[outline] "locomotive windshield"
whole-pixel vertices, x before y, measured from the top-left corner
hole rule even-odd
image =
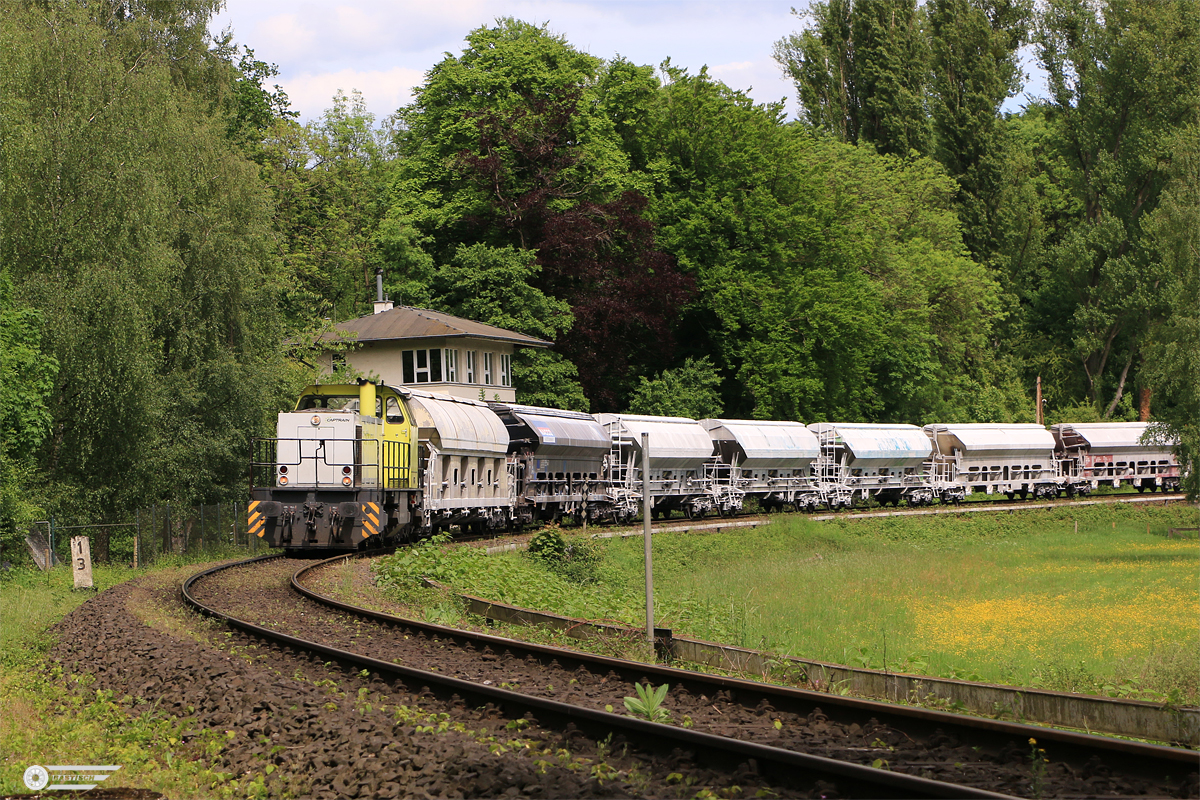
[[[316,395],[305,395],[301,399],[297,410],[323,409],[345,411],[357,411],[359,399],[357,395],[338,396]]]

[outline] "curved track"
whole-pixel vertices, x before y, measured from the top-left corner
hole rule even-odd
[[[454,694],[472,704],[492,704],[514,718],[533,713],[541,725],[572,726],[597,738],[616,734],[646,750],[663,753],[686,749],[698,760],[733,770],[748,764],[773,785],[801,791],[827,793],[833,786],[838,796],[906,798],[934,797],[1005,798],[1009,795],[908,775],[651,722],[604,711],[594,710],[392,663],[312,641],[305,640],[242,620],[200,601],[193,595],[196,584],[220,571],[280,557],[268,556],[216,567],[189,578],[183,585],[184,601],[202,613],[224,620],[231,626],[280,645],[313,653],[353,668],[371,670],[387,680],[432,687],[446,695]]]
[[[980,751],[1019,761],[1023,752],[1028,760],[1028,739],[1034,737],[1054,758],[1057,770],[1070,774],[1094,772],[1098,761],[1157,796],[1178,795],[1180,781],[1195,768],[1195,755],[1189,752],[1030,727],[807,692],[534,645],[407,620],[354,607],[328,598],[304,585],[307,573],[340,558],[301,567],[291,575],[292,588],[313,602],[385,626],[393,640],[398,628],[417,638],[458,645],[466,662],[478,651],[538,661],[551,675],[581,668],[614,681],[615,695],[632,694],[631,684],[638,681],[668,682],[672,690],[729,703],[744,715],[770,710],[776,716],[816,719],[818,727],[828,724],[886,730],[908,739],[959,740]],[[288,647],[299,648],[405,683],[440,687],[441,693],[456,694],[474,704],[492,703],[514,717],[531,712],[544,724],[573,725],[595,737],[613,733],[652,751],[688,750],[699,759],[734,769],[752,759],[761,775],[772,784],[810,792],[816,781],[835,784],[843,795],[995,797],[986,778],[971,787],[935,781],[891,769],[936,775],[933,763],[891,763],[888,770],[799,752],[778,747],[669,725],[658,725],[592,708],[498,688],[432,671],[399,665],[320,642],[308,641],[254,624],[195,598],[195,585],[221,571],[268,559],[262,558],[209,570],[190,579],[184,587],[184,598],[197,609],[228,621],[233,626]],[[870,761],[873,754],[857,753]]]

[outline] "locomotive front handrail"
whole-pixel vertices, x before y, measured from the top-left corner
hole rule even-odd
[[[251,463],[251,488],[346,488],[345,478],[351,478],[350,486],[361,488],[402,489],[413,488],[409,463],[409,443],[384,440],[329,437],[318,439],[291,437],[258,437],[253,440],[253,457]],[[280,443],[295,443],[295,456],[280,461]],[[331,446],[341,444],[352,453],[350,458],[331,456],[338,448]],[[311,454],[305,454],[306,445],[316,445]],[[336,470],[340,467],[350,467],[350,473]],[[325,471],[315,468],[317,463],[330,469]],[[311,469],[301,469],[308,463],[315,466]],[[286,472],[280,472],[281,467],[289,468]],[[288,482],[281,482],[280,477],[286,477]],[[290,474],[293,468],[298,474]]]

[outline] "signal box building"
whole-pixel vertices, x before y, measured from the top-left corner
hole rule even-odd
[[[391,301],[377,301],[374,314],[336,324],[334,333],[325,335],[326,342],[340,339],[356,341],[357,345],[342,352],[326,351],[319,357],[319,366],[330,373],[341,359],[365,376],[377,376],[387,385],[408,387],[475,400],[515,403],[517,399],[512,380],[512,358],[517,347],[549,347],[551,343],[534,337],[435,311],[402,306],[393,308]]]

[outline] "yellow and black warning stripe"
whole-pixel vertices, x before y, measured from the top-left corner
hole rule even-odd
[[[265,533],[265,526],[266,516],[257,509],[262,501],[254,500],[249,503],[248,507],[249,519],[248,517],[249,532],[261,538]]]
[[[371,535],[377,535],[380,530],[380,518],[381,520],[380,508],[378,504],[369,502],[362,504],[362,536],[366,538]]]

